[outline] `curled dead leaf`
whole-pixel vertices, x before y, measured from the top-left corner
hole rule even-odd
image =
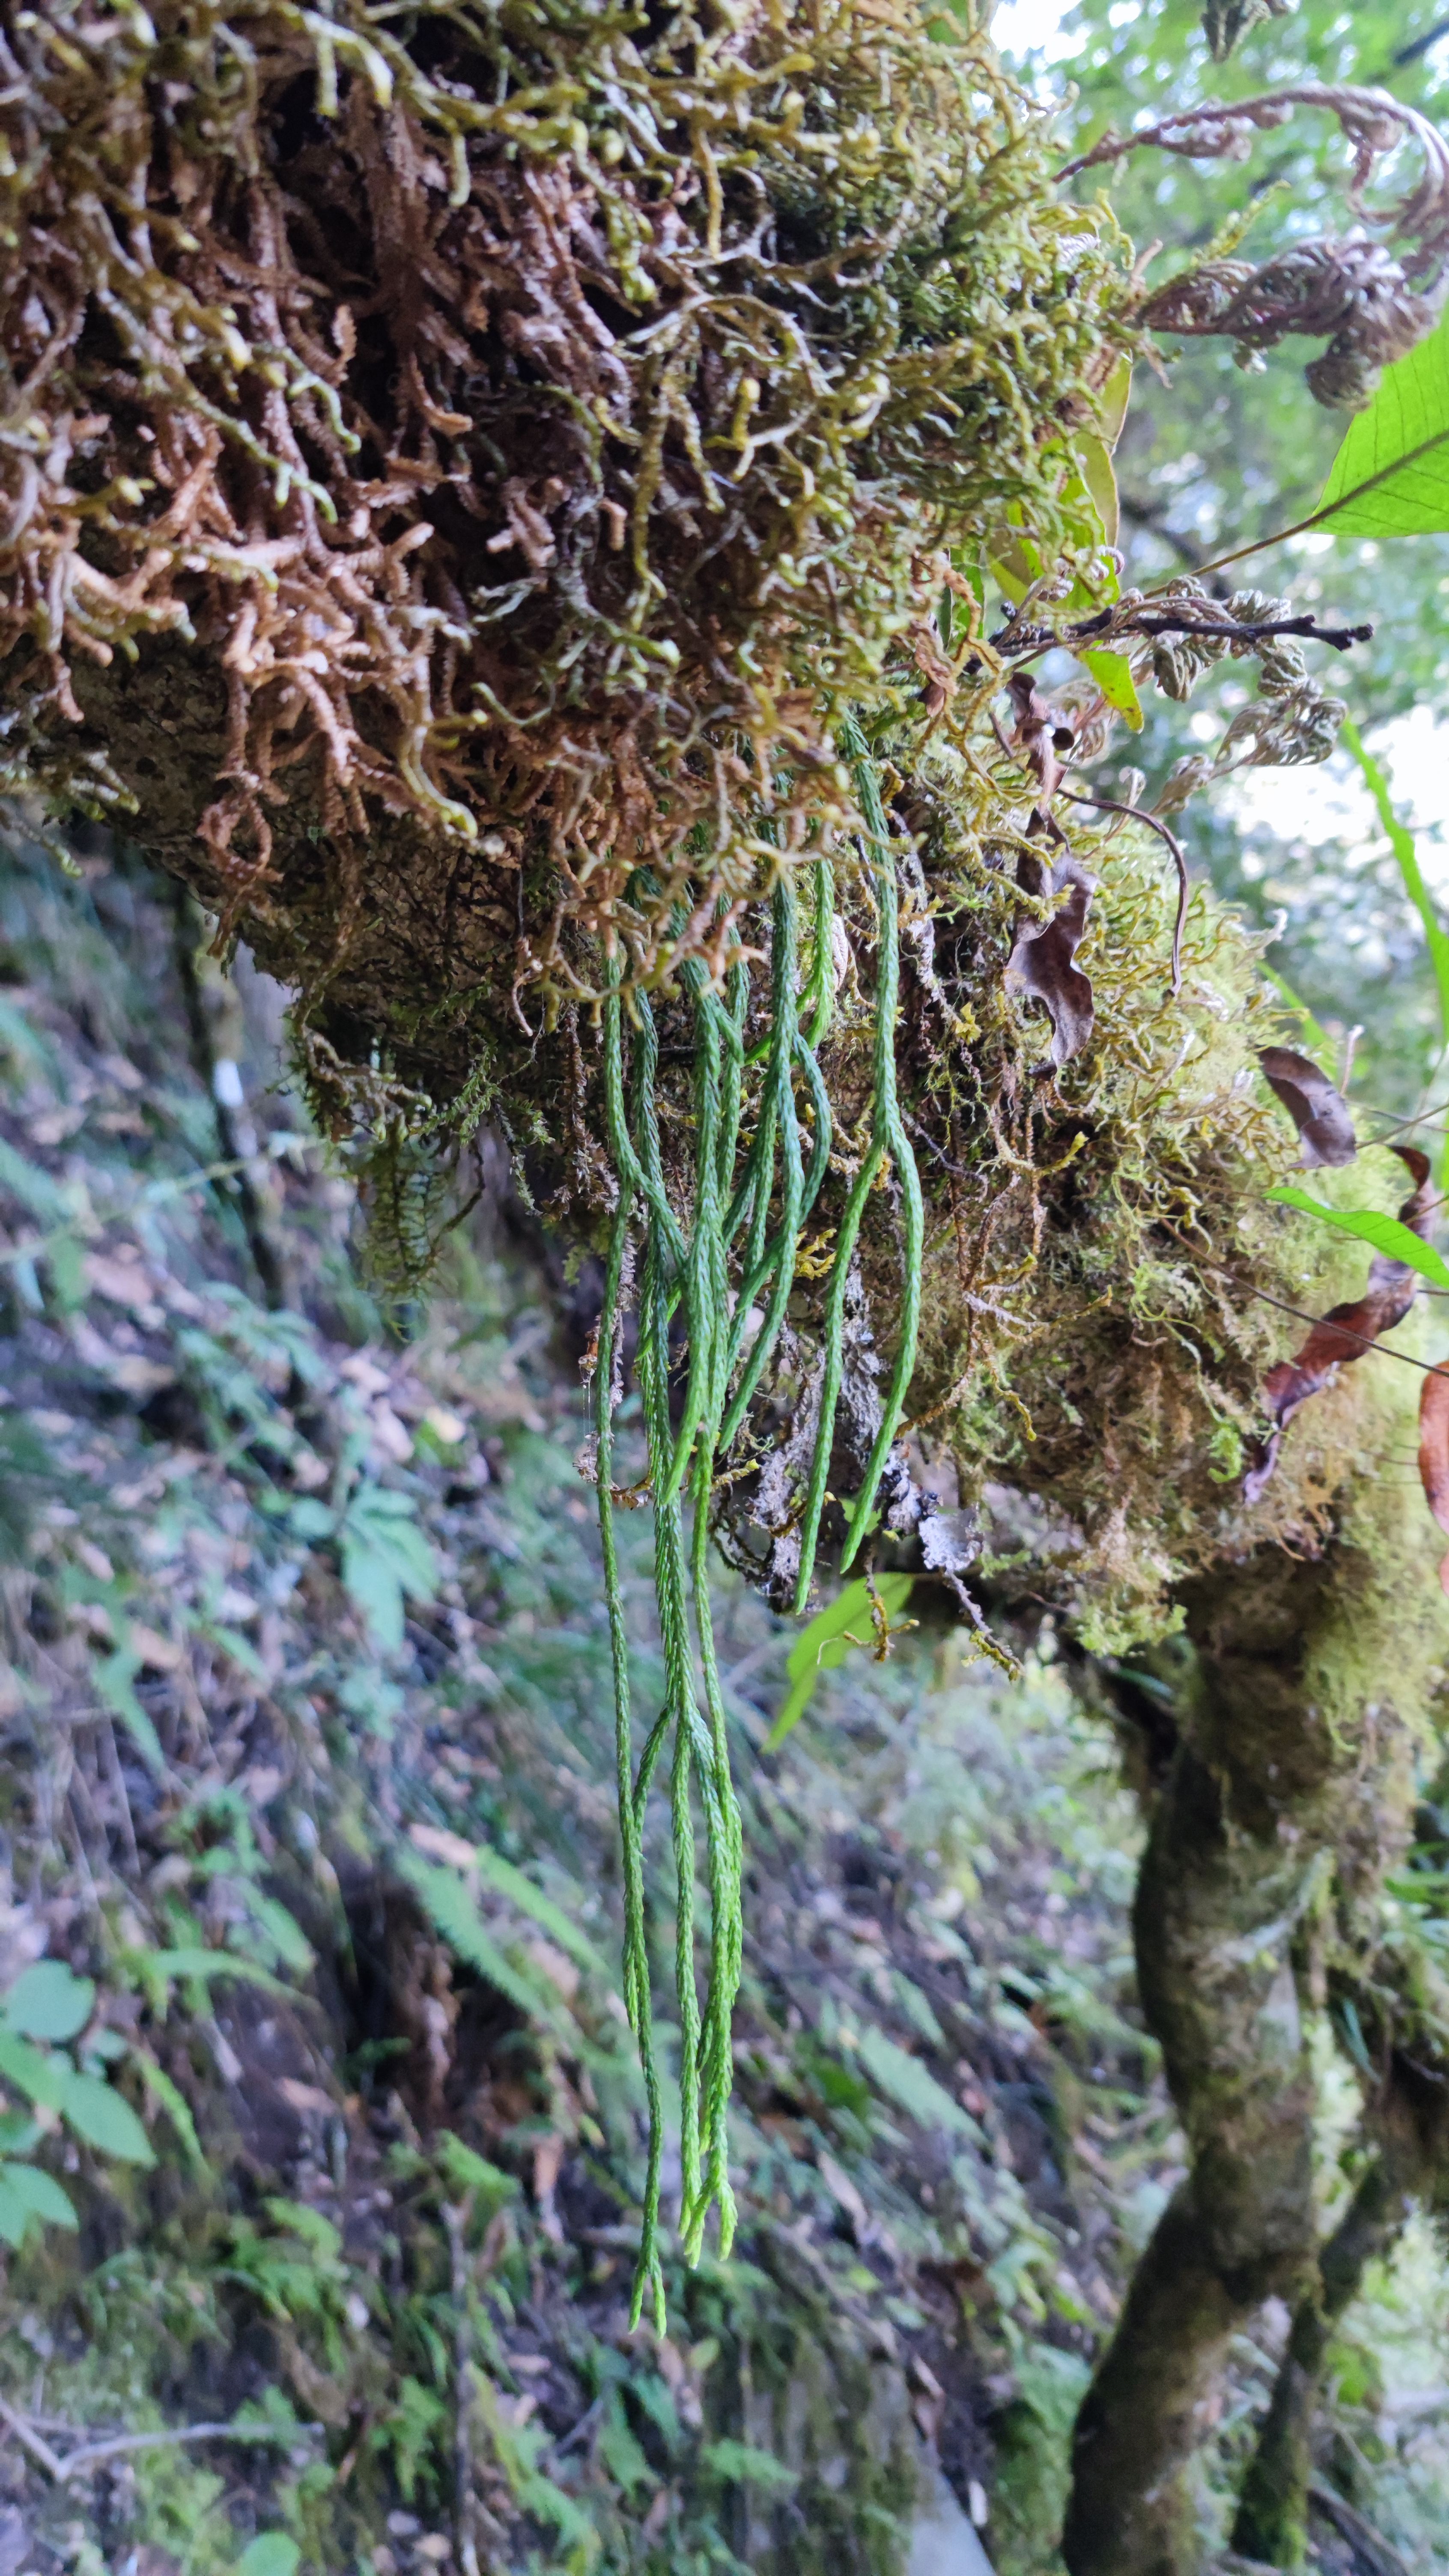
[[[1094,1021],[1094,1000],[1091,980],[1075,962],[1096,881],[1063,846],[1051,860],[1025,850],[1018,861],[1017,879],[1024,891],[1040,898],[1064,897],[1048,922],[1025,919],[1018,925],[1006,970],[1007,984],[1044,1003],[1053,1026],[1051,1061],[1059,1067],[1080,1051],[1090,1037]]]
[[[1243,1484],[1243,1499],[1251,1505],[1261,1498],[1275,1470],[1285,1426],[1300,1406],[1328,1384],[1339,1367],[1362,1356],[1381,1335],[1403,1321],[1414,1304],[1419,1284],[1417,1273],[1407,1264],[1377,1254],[1372,1261],[1364,1295],[1336,1306],[1313,1326],[1306,1341],[1292,1359],[1278,1363],[1268,1372],[1263,1385],[1263,1406],[1273,1426],[1268,1439],[1260,1444]],[[1416,1187],[1398,1211],[1399,1222],[1421,1234],[1431,1197],[1429,1158],[1416,1148],[1398,1147],[1393,1149],[1411,1172]]]
[[[1420,1434],[1418,1460],[1423,1489],[1431,1512],[1440,1529],[1449,1535],[1449,1363],[1442,1363],[1424,1379],[1420,1407]],[[1439,1569],[1441,1588],[1449,1595],[1449,1555],[1444,1556]]]
[[[1354,1159],[1357,1151],[1357,1140],[1350,1112],[1338,1089],[1312,1060],[1290,1049],[1272,1046],[1258,1052],[1265,1079],[1291,1116],[1300,1139],[1300,1161],[1304,1167],[1341,1166]]]

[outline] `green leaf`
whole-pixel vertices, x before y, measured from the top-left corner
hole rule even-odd
[[[1118,358],[1097,398],[1100,433],[1110,451],[1115,451],[1125,422],[1131,394],[1133,363],[1131,356],[1124,352]]]
[[[395,1567],[387,1556],[361,1543],[345,1530],[341,1542],[341,1564],[344,1587],[363,1617],[375,1643],[386,1652],[400,1649],[404,1635],[404,1592]]]
[[[0,2239],[15,2249],[22,2247],[34,2221],[34,2214],[0,2173]]]
[[[256,2536],[247,2547],[238,2563],[236,2576],[294,2576],[302,2554],[296,2542],[283,2532],[273,2531]]]
[[[133,1648],[125,1647],[117,1649],[95,1668],[96,1689],[106,1708],[125,1725],[149,1769],[158,1779],[166,1776],[166,1759],[154,1725],[131,1685],[142,1660]]]
[[[148,2096],[165,2111],[180,2140],[184,2152],[194,2171],[203,2176],[209,2175],[210,2168],[198,2136],[190,2107],[172,2078],[143,2049],[135,2048],[132,2053]]]
[[[586,1972],[608,1980],[611,1971],[597,1949],[569,1918],[565,1911],[537,1887],[524,1872],[485,1844],[477,1848],[475,1864],[480,1878],[534,1920]]]
[[[752,2484],[762,2489],[783,2492],[799,2484],[798,2475],[772,2454],[732,2438],[723,2438],[706,2445],[701,2454],[701,2463],[712,2474],[731,2483]]]
[[[764,1750],[773,1752],[791,1731],[807,1706],[820,1671],[839,1668],[854,1643],[872,1643],[870,1591],[865,1581],[859,1580],[849,1585],[810,1621],[791,1650],[786,1669],[792,1686],[767,1737]],[[887,1572],[875,1585],[888,1617],[893,1620],[909,1598],[913,1577]]]
[[[1131,730],[1138,731],[1143,728],[1144,716],[1127,656],[1114,651],[1084,651],[1077,657],[1090,674],[1108,705],[1124,715]]]
[[[1412,1268],[1434,1286],[1449,1291],[1449,1268],[1436,1250],[1395,1217],[1372,1210],[1344,1211],[1329,1207],[1295,1185],[1283,1183],[1268,1192],[1268,1198],[1293,1207],[1370,1246],[1376,1252]]]
[[[74,2038],[87,2025],[94,2002],[95,1986],[89,1978],[78,1978],[64,1961],[41,1960],[22,1972],[4,1999],[4,2019],[8,2028],[33,2039],[63,2042]]]
[[[320,2264],[333,2268],[337,2266],[342,2250],[342,2240],[336,2227],[324,2214],[309,2205],[281,2196],[271,2196],[265,2202],[266,2211],[278,2227],[288,2229],[308,2246]]]
[[[61,2107],[65,2076],[71,2071],[64,2060],[50,2057],[27,2040],[0,2028],[0,2078],[44,2108],[57,2110]]]
[[[171,1982],[194,1980],[204,1985],[211,1978],[224,1977],[251,1984],[273,1995],[284,1995],[289,1990],[265,1968],[230,1951],[206,1948],[198,1945],[155,1950],[134,1951],[123,1954],[123,1964],[147,1992],[156,2011],[164,2015],[169,1998],[168,1991]]]
[[[1074,455],[1082,482],[1100,521],[1105,542],[1110,546],[1116,546],[1120,523],[1120,503],[1110,448],[1104,439],[1090,430],[1078,434],[1074,441]]]
[[[513,2177],[472,2150],[452,2132],[444,2131],[436,2139],[435,2152],[438,2165],[450,2189],[458,2194],[473,2193],[475,2207],[486,2219],[518,2193],[519,2185]]]
[[[1413,350],[1386,368],[1372,401],[1351,421],[1311,524],[1330,527],[1337,533],[1378,538],[1449,531],[1449,317],[1448,313]]]
[[[613,2409],[603,2425],[597,2440],[598,2455],[613,2482],[628,2493],[639,2487],[655,2487],[658,2481],[640,2444],[628,2425],[616,2395]]]
[[[42,2220],[73,2230],[78,2227],[77,2215],[68,2194],[49,2173],[33,2165],[7,2162],[0,2168],[0,2178],[34,2216]]]
[[[275,1949],[285,1966],[302,1978],[309,1974],[315,1962],[313,1949],[292,1913],[279,1901],[250,1886],[246,1892],[246,1902],[250,1912]]]
[[[71,1211],[69,1201],[64,1191],[46,1171],[30,1163],[9,1143],[0,1138],[0,1189],[15,1198],[41,1223],[53,1225],[63,1221]]]
[[[77,2073],[66,2066],[62,2071],[61,2097],[59,2107],[69,2126],[92,2147],[118,2161],[150,2167],[156,2160],[141,2122],[124,2098],[102,2079]]]

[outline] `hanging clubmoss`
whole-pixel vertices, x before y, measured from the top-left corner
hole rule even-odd
[[[0,37],[0,474],[0,665],[12,780],[119,820],[296,991],[295,1036],[313,1103],[334,1135],[366,1138],[378,1239],[405,1274],[427,1267],[443,1150],[495,1114],[543,1211],[604,1261],[593,1446],[614,1651],[628,2008],[647,2070],[652,2138],[637,2296],[659,2295],[660,2112],[644,1939],[643,1808],[667,1777],[677,1865],[683,2244],[697,2256],[712,2205],[732,2230],[726,2134],[742,1859],[707,1590],[712,1530],[777,1598],[804,1609],[818,1563],[908,1547],[961,1601],[991,1478],[1044,1502],[1039,1582],[1098,1644],[1160,1631],[1174,1582],[1243,1540],[1233,1485],[1277,1332],[1256,1291],[1299,1297],[1317,1264],[1261,1201],[1295,1144],[1254,1078],[1254,1045],[1277,1034],[1243,934],[1200,900],[1176,934],[1153,827],[1064,828],[1052,810],[1059,759],[1100,760],[1112,718],[1097,684],[1049,706],[1029,676],[1058,623],[1086,609],[1127,676],[1181,690],[1220,651],[1261,653],[1251,757],[1323,757],[1335,709],[1257,595],[1180,598],[1124,648],[1103,433],[1122,392],[1135,289],[1108,217],[1055,196],[1042,113],[1012,87],[966,6],[929,19],[909,0],[612,12],[573,0],[492,8],[170,0],[156,10],[41,0]],[[613,1546],[616,1405],[634,1318],[667,1696],[639,1745]],[[1328,1403],[1253,1516],[1252,1534],[1308,1533],[1339,1478]],[[1005,629],[982,635],[987,568],[1005,554],[1038,575]],[[695,1839],[702,1824],[711,1911],[708,1989],[696,1992]],[[1011,743],[992,705],[1010,678]]]

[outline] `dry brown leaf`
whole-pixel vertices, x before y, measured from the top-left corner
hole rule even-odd
[[[1382,1335],[1404,1320],[1416,1299],[1419,1276],[1409,1265],[1375,1254],[1363,1297],[1338,1305],[1313,1326],[1306,1341],[1292,1359],[1275,1364],[1264,1380],[1263,1403],[1273,1427],[1267,1441],[1261,1444],[1243,1483],[1244,1500],[1250,1504],[1260,1499],[1276,1467],[1283,1431],[1298,1407],[1330,1382],[1338,1367],[1360,1357]],[[1431,1195],[1429,1158],[1416,1148],[1394,1147],[1415,1181],[1414,1191],[1398,1210],[1399,1221],[1421,1235]]]
[[[1438,1527],[1449,1536],[1449,1363],[1442,1363],[1424,1379],[1420,1409],[1419,1469],[1426,1499]],[[1444,1556],[1439,1569],[1441,1587],[1449,1595],[1449,1555]]]
[[[1090,1037],[1095,1016],[1092,981],[1075,962],[1096,882],[1064,848],[1053,861],[1023,851],[1016,873],[1024,891],[1040,897],[1065,896],[1048,923],[1026,920],[1019,925],[1006,970],[1007,984],[1044,1003],[1052,1023],[1051,1061],[1059,1067],[1080,1051]]]
[[[1304,1167],[1341,1166],[1355,1158],[1357,1139],[1349,1110],[1336,1086],[1311,1059],[1287,1048],[1272,1047],[1258,1051],[1265,1079],[1291,1115],[1300,1140],[1300,1161]]]

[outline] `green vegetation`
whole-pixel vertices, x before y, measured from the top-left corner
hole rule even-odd
[[[1449,2205],[1449,2014],[1441,1958],[1449,1371],[1435,1364],[1443,955],[1431,864],[1396,809],[1374,727],[1438,666],[1449,150],[1432,122],[1434,27],[1397,39],[1403,94],[1363,87],[1383,23],[1211,5],[1203,24],[1086,0],[1086,83],[1057,110],[1011,75],[967,0],[813,0],[805,10],[162,2],[157,13],[44,0],[0,29],[0,709],[12,835],[0,871],[0,1433],[0,1867],[1,2422],[23,2573],[535,2576],[606,2569],[901,2576],[954,2508],[986,2534],[998,2576],[1196,2576],[1252,2565],[1385,2572],[1387,2523],[1421,2562],[1445,2519],[1437,2454],[1415,2465],[1354,2340],[1363,2299],[1421,2304],[1428,2225]],[[1351,873],[1272,974],[1244,777],[1329,761],[1342,729],[1390,848],[1368,903]],[[1386,925],[1415,941],[1406,1013],[1351,968]],[[1386,655],[1379,593],[1420,600],[1414,653]]]

